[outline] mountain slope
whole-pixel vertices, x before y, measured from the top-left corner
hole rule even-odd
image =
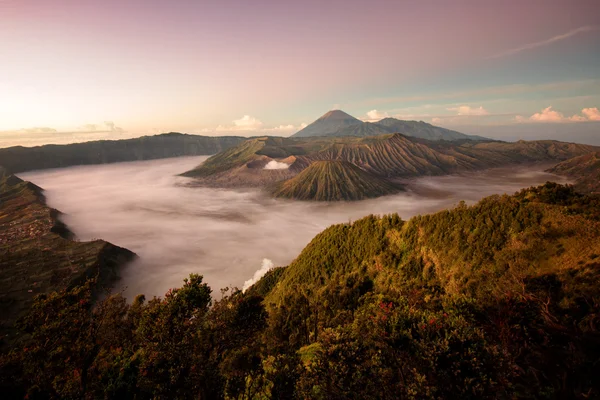
[[[405,121],[392,118],[385,118],[375,123],[365,122],[359,120],[340,110],[335,110],[327,113],[303,129],[291,136],[294,137],[313,137],[318,136],[339,137],[352,136],[361,137],[374,136],[392,133],[400,133],[407,136],[434,141],[441,140],[451,141],[462,140],[491,140],[480,136],[468,135],[455,131],[431,125],[422,121]]]
[[[376,284],[389,285],[392,278],[396,291],[407,285],[428,281],[448,294],[486,297],[491,293],[510,289],[519,282],[518,276],[522,277],[581,270],[586,263],[600,263],[600,204],[596,199],[577,194],[569,187],[550,183],[536,188],[526,189],[513,196],[491,196],[470,207],[463,204],[454,209],[401,221],[396,214],[382,218],[371,216],[353,223],[332,226],[314,238],[297,258],[282,273],[267,300],[278,303],[289,291],[309,290],[317,294],[328,281],[361,268],[366,268]],[[600,264],[596,264],[596,272],[600,277]]]
[[[548,172],[569,177],[570,178],[575,180],[575,189],[583,193],[600,194],[600,152],[596,152],[576,157],[565,161],[548,170]]]
[[[516,143],[494,142],[487,143],[467,142],[456,144],[449,142],[433,142],[408,138],[399,134],[394,134],[355,141],[334,143],[325,149],[305,156],[311,160],[342,160],[350,162],[369,172],[385,177],[413,177],[427,175],[441,175],[527,162],[550,161],[558,161],[597,150],[598,148],[594,146],[548,141],[520,142]]]
[[[36,294],[45,293],[66,288],[73,284],[80,283],[88,277],[98,277],[98,284],[106,284],[117,275],[117,270],[135,257],[134,253],[104,241],[81,242],[70,240],[74,236],[58,218],[59,212],[47,206],[41,189],[32,183],[24,181],[0,167],[0,332],[3,338],[7,333],[6,342],[15,341],[13,326],[15,321],[29,309]]]
[[[305,169],[292,179],[279,183],[270,191],[273,196],[303,200],[329,201],[352,200],[361,200],[386,195],[400,191],[399,186],[364,171],[353,164],[345,161],[317,161],[312,163]]]
[[[577,194],[569,187],[549,183],[543,186],[524,190],[513,196],[492,196],[471,207],[460,204],[457,208],[403,221],[396,215],[370,216],[351,223],[332,226],[316,236],[290,265],[265,276],[265,281],[257,284],[271,313],[274,326],[302,336],[294,342],[308,369],[317,369],[310,382],[330,394],[330,385],[338,377],[327,378],[336,368],[370,368],[372,359],[389,353],[388,369],[400,356],[405,364],[431,356],[435,360],[402,370],[406,383],[417,369],[419,379],[439,381],[440,373],[453,369],[459,374],[493,365],[494,382],[510,381],[512,395],[479,386],[480,394],[474,398],[502,398],[535,398],[542,392],[549,393],[549,398],[576,398],[588,393],[600,394],[595,361],[600,355],[597,323],[600,313],[600,202],[595,198]],[[462,381],[456,388],[465,392],[461,398],[470,398],[473,389]],[[374,357],[360,358],[364,347],[373,349]],[[359,378],[356,390],[374,378]],[[456,393],[446,392],[441,398],[454,398]],[[470,352],[477,360],[477,366],[470,364]],[[469,347],[481,339],[485,344]],[[293,328],[285,323],[294,320]],[[274,328],[269,334],[280,334]]]
[[[334,134],[341,129],[354,125],[361,125],[363,122],[340,110],[333,110],[328,112],[315,121],[293,135],[292,137],[328,136]]]
[[[430,140],[434,141],[439,140],[453,141],[458,140],[474,140],[478,141],[483,140],[491,140],[480,136],[463,134],[459,132],[429,124],[422,121],[406,121],[393,118],[384,118],[376,123],[376,125],[386,128],[388,132],[400,133],[407,136]]]
[[[170,133],[153,136],[145,136],[140,138],[123,140],[108,140],[62,145],[48,145],[28,148],[20,146],[0,149],[0,164],[14,173],[40,169],[59,168],[77,165],[102,164],[118,162],[148,160],[184,156],[206,155],[215,154],[245,141],[248,138],[231,136],[213,137],[175,133]]]
[[[211,157],[203,164],[183,174],[196,179],[192,184],[216,187],[264,187],[292,178],[313,163],[319,161],[343,161],[351,163],[364,172],[383,179],[410,178],[422,176],[443,175],[532,162],[558,162],[577,156],[600,150],[600,148],[593,146],[553,141],[521,141],[516,143],[463,141],[431,141],[409,137],[399,134],[388,134],[380,136],[361,138],[356,137],[282,138],[267,137],[250,139],[235,147]],[[288,168],[271,170],[264,167],[271,161],[289,164]],[[292,197],[312,198],[311,194],[302,195],[295,193]],[[306,185],[296,186],[308,189]]]

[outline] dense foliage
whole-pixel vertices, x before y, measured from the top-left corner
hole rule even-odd
[[[353,223],[332,226],[316,237],[290,266],[273,270],[247,292],[223,291],[220,300],[211,301],[211,290],[194,274],[181,287],[149,301],[140,296],[130,304],[116,294],[92,305],[91,284],[39,297],[30,315],[19,324],[30,338],[1,359],[0,388],[5,397],[54,398],[204,398],[284,399],[505,398],[597,398],[600,394],[600,335],[598,331],[600,304],[600,204],[597,199],[576,194],[571,187],[548,184],[509,196],[492,196],[473,206],[459,204],[455,209],[403,221],[396,215],[367,217]]]

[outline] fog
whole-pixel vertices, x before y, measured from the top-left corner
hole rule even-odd
[[[221,288],[231,285],[239,287],[247,286],[273,266],[288,265],[315,235],[331,224],[346,222],[368,215],[397,212],[405,219],[417,214],[429,213],[453,206],[462,200],[472,203],[488,195],[499,193],[513,193],[521,188],[543,183],[549,180],[564,182],[562,178],[542,172],[548,165],[498,169],[460,176],[429,177],[411,181],[408,191],[396,195],[358,202],[328,204],[271,199],[258,190],[233,190],[185,187],[188,178],[175,176],[201,163],[206,157],[185,157],[172,159],[93,166],[86,166],[26,173],[19,175],[45,189],[49,205],[63,212],[63,219],[80,240],[100,238],[136,252],[140,258],[122,270],[122,279],[115,284],[115,290],[122,290],[130,298],[136,294],[163,295],[169,288],[180,286],[183,279],[191,273],[201,273],[216,294]]]

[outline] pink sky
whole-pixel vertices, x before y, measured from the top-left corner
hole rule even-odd
[[[597,1],[308,1],[0,0],[0,131],[19,131],[40,126],[68,132],[89,124],[100,125],[109,120],[129,133],[148,133],[177,130],[203,133],[250,132],[233,121],[260,121],[244,127],[288,134],[336,105],[363,119],[373,109],[387,115],[413,115],[426,119],[450,117],[461,107],[482,108],[490,115],[508,115],[503,122],[508,123],[518,115],[528,118],[550,106],[569,117],[586,108],[599,107],[599,43],[600,9]],[[521,85],[532,87],[557,83],[569,85],[570,90],[548,92],[531,90],[518,94],[478,94],[456,97],[451,94]],[[575,90],[576,81],[593,82]]]

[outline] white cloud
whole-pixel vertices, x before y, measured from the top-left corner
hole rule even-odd
[[[287,169],[291,166],[288,164],[283,162],[279,162],[275,160],[271,160],[265,165],[264,169],[267,170],[272,170]]]
[[[558,111],[552,110],[551,105],[538,113],[533,114],[529,119],[532,121],[541,122],[561,122],[565,120],[564,115]]]
[[[431,119],[431,123],[434,124],[438,124],[442,122],[442,119],[438,117],[435,117]]]
[[[522,46],[504,51],[486,58],[491,59],[498,58],[512,55],[523,51],[532,49],[552,44],[556,42],[564,40],[581,33],[589,32],[593,31],[598,30],[599,26],[591,26],[586,26],[580,27],[570,31],[563,34],[557,35],[545,40],[526,44]]]
[[[255,131],[261,128],[263,124],[261,121],[256,118],[252,117],[248,115],[244,115],[242,118],[233,120],[233,126],[227,126],[221,125],[217,126],[216,131],[223,132],[248,131]]]
[[[58,130],[48,127],[34,127],[32,128],[25,128],[21,130],[21,132],[30,134],[34,134],[38,133],[42,134],[47,133],[56,133],[57,131]]]
[[[460,105],[462,106],[447,108],[448,111],[453,111],[457,112],[457,115],[464,116],[478,116],[489,115],[489,112],[482,107],[483,106],[475,107],[476,108],[466,105]]]
[[[257,130],[263,125],[261,121],[255,118],[248,115],[245,115],[241,118],[233,121],[233,122],[235,126],[238,130]]]
[[[360,119],[364,120],[362,121],[371,122],[375,122],[385,118],[389,117],[389,114],[386,112],[382,112],[375,109],[374,109],[372,110],[371,110],[366,113],[366,117]]]
[[[557,123],[570,122],[600,121],[600,112],[597,107],[591,108],[585,108],[580,112],[584,115],[575,114],[569,117],[565,117],[563,113],[553,110],[551,106],[547,107],[539,112],[534,114],[528,118],[518,115],[515,117],[515,121],[520,123],[529,122]]]
[[[597,107],[593,107],[595,108],[583,108],[582,113],[587,119],[591,121],[600,121],[600,112]]]

